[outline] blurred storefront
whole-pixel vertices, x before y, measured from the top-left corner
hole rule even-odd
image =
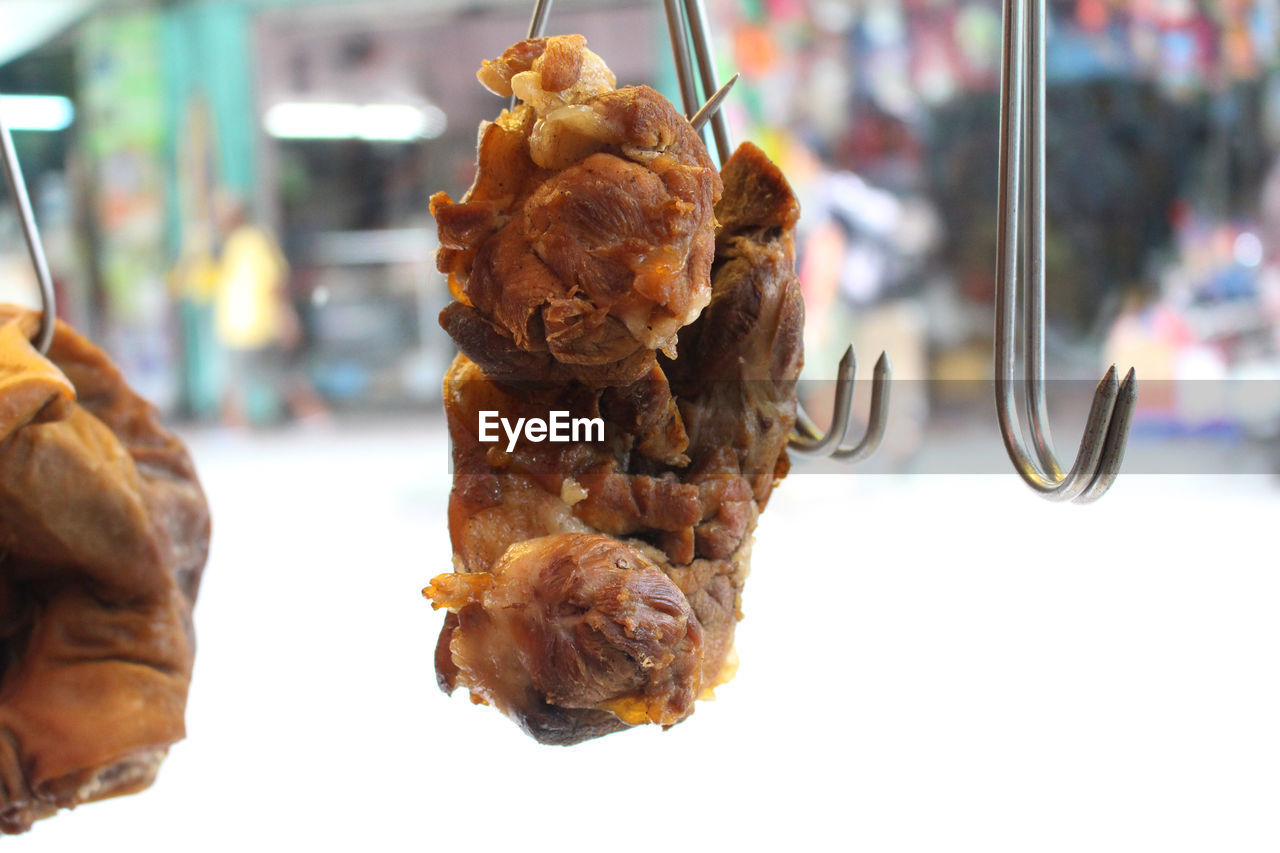
[[[1280,79],[1276,68],[1280,5],[1269,1],[1227,3],[1064,0],[1049,3],[1048,86],[1048,298],[1050,375],[1094,378],[1111,362],[1135,365],[1144,382],[1136,428],[1140,434],[1275,436],[1280,430],[1277,255],[1280,202]],[[888,346],[905,380],[927,380],[927,403],[989,412],[990,385],[966,380],[990,377],[997,188],[1000,4],[989,0],[837,3],[824,0],[727,0],[716,5],[729,46],[724,61],[744,74],[746,91],[728,105],[740,138],[765,140],[806,200],[800,264],[810,316],[811,368],[830,377],[840,350],[851,337],[868,358]],[[914,434],[903,418],[924,417],[926,403],[899,405],[897,435]]]
[[[319,389],[332,401],[389,407],[437,399],[440,378],[452,353],[434,319],[448,299],[448,289],[434,267],[435,227],[428,211],[429,195],[440,188],[459,196],[474,172],[476,127],[499,110],[501,102],[475,84],[476,57],[496,56],[528,26],[528,8],[523,4],[433,13],[423,3],[392,10],[372,21],[363,4],[266,10],[254,22],[258,101],[266,130],[258,155],[264,175],[257,205],[283,240],[294,267],[295,296],[306,321],[311,367]],[[609,56],[620,79],[646,80],[653,77],[663,32],[658,8],[616,6],[602,10],[564,4],[597,50]],[[351,121],[361,126],[352,138]]]
[[[4,0],[0,14],[31,29],[30,37],[3,44],[0,91],[60,98],[75,117],[56,127],[14,129],[59,282],[61,313],[105,343],[139,390],[162,407],[204,420],[221,416],[235,373],[226,332],[228,312],[264,310],[261,301],[220,293],[222,252],[235,220],[249,223],[282,247],[289,269],[279,314],[290,328],[278,343],[288,372],[340,408],[381,409],[433,406],[451,349],[434,321],[448,294],[432,262],[436,244],[426,199],[437,188],[460,194],[473,172],[475,127],[499,105],[473,82],[476,57],[498,53],[528,25],[524,3],[351,2],[243,0],[160,3],[66,3],[57,15],[32,13],[33,5]],[[562,5],[626,79],[654,79],[662,34],[658,9],[567,2]],[[0,219],[6,300],[30,302],[31,277],[11,213]],[[288,395],[265,388],[245,401],[250,422],[267,422],[287,413]]]
[[[426,200],[438,188],[458,195],[471,180],[476,126],[501,105],[473,82],[478,58],[496,55],[528,26],[526,2],[313,2],[273,0],[45,4],[39,21],[28,3],[4,0],[0,12],[29,36],[0,43],[0,92],[61,97],[75,110],[67,126],[16,134],[69,318],[104,342],[142,392],[167,408],[204,420],[221,417],[235,372],[227,353],[223,251],[234,222],[252,226],[284,252],[277,372],[342,411],[434,406],[439,376],[452,351],[433,318],[448,296],[431,260],[436,244]],[[1279,420],[1265,380],[1216,407],[1189,400],[1174,379],[1280,377],[1280,79],[1276,67],[1280,2],[1060,0],[1049,5],[1049,357],[1051,374],[1095,377],[1099,362],[1134,363],[1144,380],[1170,380],[1143,394],[1138,429],[1165,433],[1214,430],[1269,436]],[[709,4],[723,77],[740,70],[744,78],[726,107],[736,139],[756,140],[781,163],[803,199],[800,264],[810,314],[808,376],[830,377],[845,343],[855,342],[866,365],[881,348],[892,353],[900,380],[890,452],[904,460],[916,449],[929,411],[987,410],[983,382],[990,374],[991,295],[994,280],[1000,6],[995,0],[715,0]],[[556,4],[551,26],[583,31],[625,82],[653,82],[673,94],[661,3],[564,2]],[[29,278],[11,212],[0,206],[0,260],[5,298],[20,298]],[[269,387],[243,403],[252,422],[289,414],[291,394]]]

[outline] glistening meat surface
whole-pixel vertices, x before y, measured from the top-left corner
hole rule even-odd
[[[526,102],[481,128],[476,181],[459,203],[439,192],[430,201],[443,247],[436,260],[461,305],[478,313],[471,323],[488,325],[505,346],[551,357],[568,376],[593,384],[635,381],[652,367],[655,349],[673,352],[678,329],[695,319],[710,297],[709,272],[714,251],[713,208],[721,193],[721,181],[696,133],[665,99],[647,86],[613,89],[613,77],[578,35],[524,41],[484,68],[480,76],[503,95],[514,89]],[[488,352],[463,352],[483,360]]]
[[[453,446],[454,486],[448,513],[456,573],[438,576],[425,592],[447,614],[434,659],[443,689],[467,688],[475,701],[498,707],[543,743],[569,744],[643,723],[671,726],[693,713],[694,701],[734,674],[733,638],[758,514],[787,468],[785,446],[795,419],[795,382],[800,369],[803,307],[794,271],[793,232],[799,209],[781,174],[757,148],[745,144],[724,167],[722,182],[688,123],[650,89],[617,89],[579,36],[521,42],[482,70],[481,78],[500,94],[513,90],[528,102],[482,129],[477,182],[461,203],[433,199],[445,247],[439,259],[459,300],[440,319],[462,350],[445,379],[445,407]],[[496,410],[508,419],[542,417],[554,409],[606,421],[604,442],[494,444],[478,437],[479,412]],[[560,311],[566,299],[587,305],[567,327]],[[648,123],[617,118],[644,114]]]

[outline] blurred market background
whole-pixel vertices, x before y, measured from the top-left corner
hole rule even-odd
[[[761,519],[737,637],[742,669],[680,727],[627,732],[569,750],[538,747],[498,713],[437,692],[431,662],[440,620],[418,591],[451,563],[445,511],[451,481],[438,385],[453,348],[434,320],[448,293],[433,264],[432,191],[461,194],[473,178],[476,126],[503,106],[475,82],[474,70],[526,32],[529,0],[156,0],[0,0],[0,107],[14,132],[57,282],[61,315],[103,345],[188,439],[214,512],[214,545],[196,613],[199,647],[183,743],[175,746],[152,790],[50,819],[19,844],[45,851],[568,849],[605,840],[692,848],[1135,852],[1280,849],[1274,805],[1280,795],[1280,588],[1273,528],[1280,504],[1280,0],[1052,0],[1049,51],[1049,335],[1050,411],[1064,456],[1080,432],[1092,386],[1111,361],[1140,371],[1140,406],[1121,479],[1096,507],[1064,507],[1039,500],[1015,477],[996,431],[991,384],[1000,12],[997,0],[708,0],[721,78],[743,73],[725,109],[736,140],[753,139],[780,162],[803,201],[799,266],[808,307],[806,402],[821,421],[840,351],[854,341],[865,373],[883,348],[897,369],[885,447],[845,476],[802,476],[818,467],[798,462]],[[582,31],[624,82],[649,82],[676,94],[661,3],[556,0],[549,30]],[[34,303],[33,279],[8,193],[0,189],[0,299]]]
[[[105,345],[137,388],[173,416],[200,423],[260,426],[301,419],[436,412],[439,378],[452,350],[434,320],[448,293],[432,262],[436,241],[426,199],[439,188],[459,196],[473,176],[475,127],[501,107],[473,78],[479,59],[496,55],[528,26],[526,0],[396,2],[1,0],[0,87],[57,280],[61,315]],[[1276,61],[1280,3],[1179,0],[1053,0],[1049,45],[1049,371],[1063,381],[1049,403],[1065,434],[1080,428],[1092,384],[1111,361],[1137,367],[1142,389],[1129,470],[1157,472],[1172,459],[1187,472],[1271,464],[1280,423],[1280,81]],[[927,435],[993,429],[990,394],[1000,20],[997,0],[715,0],[709,4],[721,76],[744,75],[725,109],[736,139],[753,139],[782,164],[804,203],[798,256],[809,313],[806,378],[829,380],[845,344],[854,342],[867,370],[881,348],[891,353],[898,378],[890,437],[877,464],[886,470],[988,469],[1000,455],[931,454]],[[550,28],[582,31],[626,83],[648,81],[674,96],[674,78],[661,4],[560,1]],[[31,273],[7,192],[0,203],[0,300],[32,302]],[[1209,453],[1167,453],[1171,439]],[[826,394],[815,384],[810,404],[821,415]],[[1226,464],[1213,448],[1247,452]]]

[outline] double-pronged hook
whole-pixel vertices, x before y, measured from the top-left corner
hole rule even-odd
[[[2,103],[0,105],[0,148],[2,152],[3,166],[19,216],[23,232],[39,285],[42,311],[40,325],[33,343],[41,353],[47,353],[53,337],[56,311],[55,295],[50,274],[14,145],[7,125],[4,120]]]
[[[843,445],[852,421],[853,388],[856,371],[854,348],[850,345],[839,363],[832,424],[824,436],[801,406],[798,407],[796,427],[790,439],[790,448],[799,454],[817,457],[829,457],[834,460],[852,463],[866,458],[873,454],[882,441],[887,424],[891,368],[887,353],[882,352],[874,367],[869,424],[865,433],[856,445],[849,447]]]
[[[732,153],[732,144],[724,114],[719,108],[729,90],[739,77],[736,73],[722,88],[718,84],[702,0],[664,0],[682,98],[686,112],[695,128],[700,130],[709,117],[718,155],[722,165]],[[790,438],[789,447],[798,454],[832,459],[852,463],[869,457],[879,446],[884,435],[888,417],[891,375],[891,368],[887,353],[881,353],[874,370],[869,425],[864,435],[854,446],[844,446],[852,418],[853,389],[856,370],[855,350],[850,346],[841,361],[838,370],[833,419],[830,427],[824,434],[799,404],[796,427]],[[712,93],[703,107],[694,110],[698,102],[685,28],[691,36],[698,67],[698,75],[704,94]]]
[[[1097,387],[1075,463],[1065,475],[1055,456],[1046,415],[1044,382],[1045,98],[1045,0],[1004,0],[995,348],[996,409],[1006,451],[1022,479],[1047,500],[1089,503],[1101,497],[1116,479],[1123,457],[1136,400],[1136,378],[1132,368],[1121,384],[1113,364]],[[1025,401],[1037,466],[1023,441],[1014,399],[1016,294],[1019,268],[1019,228],[1021,223],[1022,181],[1026,180],[1028,234],[1025,263]]]
[[[709,121],[721,165],[733,154],[731,140],[721,106],[739,75],[735,74],[723,87],[718,84],[702,0],[663,0],[683,105],[692,126],[700,131]],[[833,422],[825,434],[819,430],[802,406],[798,407],[796,427],[790,438],[790,447],[798,454],[831,458],[852,463],[870,456],[878,447],[883,437],[888,417],[891,368],[887,354],[882,353],[874,369],[869,425],[862,439],[852,447],[842,446],[851,424],[856,361],[851,345],[841,360],[838,371]],[[543,34],[551,4],[550,0],[536,0],[528,36],[535,39]],[[699,98],[689,48],[690,39],[697,59],[698,80],[707,99],[704,104]]]

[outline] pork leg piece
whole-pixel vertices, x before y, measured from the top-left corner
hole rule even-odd
[[[170,745],[184,737],[184,712],[195,650],[191,614],[208,551],[210,524],[208,509],[189,456],[180,441],[160,426],[154,409],[130,390],[103,352],[59,322],[47,359],[27,343],[38,324],[37,314],[0,305],[0,832],[18,833],[62,808],[142,790],[152,781]]]

